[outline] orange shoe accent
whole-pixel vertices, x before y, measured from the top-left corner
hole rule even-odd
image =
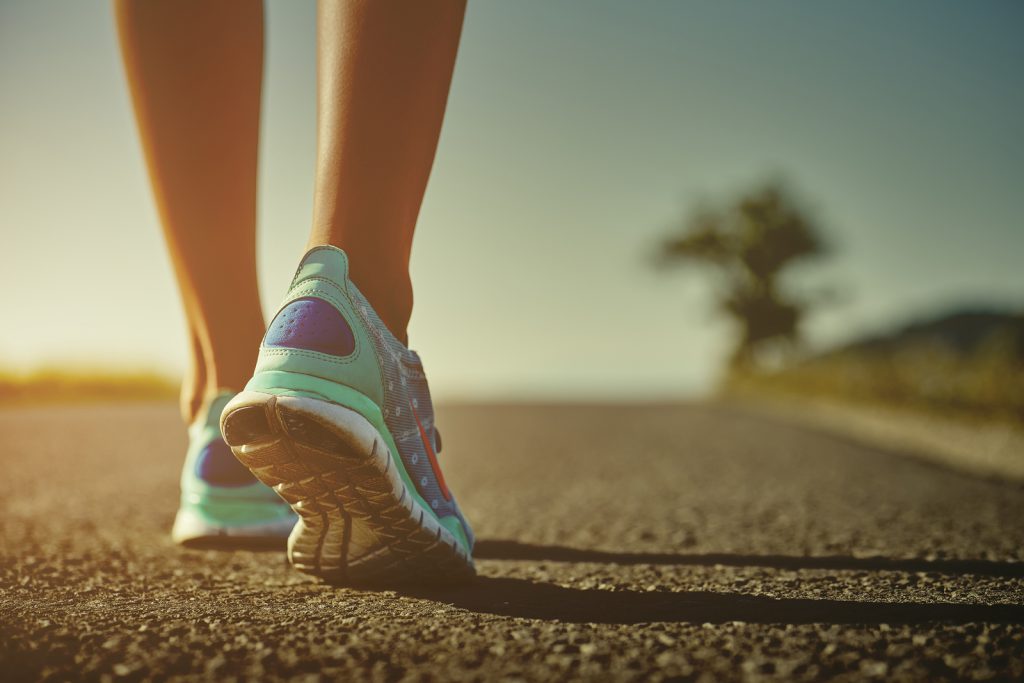
[[[446,500],[451,501],[451,495],[447,486],[436,456],[433,446],[425,430],[422,425],[415,409],[410,401],[410,406],[415,420],[431,466],[440,487],[442,494]]]

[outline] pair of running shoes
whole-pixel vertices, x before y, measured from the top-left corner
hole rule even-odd
[[[444,479],[437,458],[442,446],[421,359],[392,335],[348,276],[348,260],[340,248],[316,247],[304,256],[282,305],[266,332],[252,379],[240,393],[225,392],[208,401],[189,430],[190,443],[181,479],[181,502],[171,535],[175,541],[188,545],[286,540],[289,562],[299,570],[333,580],[356,582],[399,581],[460,581],[473,576],[473,534]]]

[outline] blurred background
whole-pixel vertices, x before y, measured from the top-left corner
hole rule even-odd
[[[1024,415],[1024,229],[1019,205],[1024,183],[1024,6],[1018,2],[784,3],[470,2],[441,144],[417,231],[413,260],[416,301],[410,336],[428,366],[435,395],[443,400],[662,400],[702,397],[717,391],[839,397],[1016,421]],[[133,125],[108,2],[3,0],[0,6],[0,304],[6,323],[0,335],[0,397],[15,402],[49,394],[170,395],[185,363],[185,328]],[[259,266],[265,311],[275,309],[303,249],[311,217],[315,132],[315,2],[268,2],[267,50],[261,154]]]

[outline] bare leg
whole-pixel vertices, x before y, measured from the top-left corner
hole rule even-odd
[[[345,249],[350,257],[351,276],[395,336],[404,341],[412,306],[412,291],[408,270],[413,232],[434,157],[446,103],[464,14],[465,0],[440,0],[413,3],[378,0],[320,0],[318,22],[318,146],[313,227],[309,246],[331,244]]]
[[[189,329],[189,366],[185,372],[180,391],[180,411],[187,423],[192,423],[202,405],[202,401],[206,394],[206,367],[205,356],[198,336],[196,327],[186,318]]]
[[[189,325],[194,370],[183,384],[182,407],[186,420],[193,418],[203,398],[222,388],[240,389],[251,375],[264,326],[257,288],[255,241],[258,133],[263,50],[263,9],[260,0],[114,0],[121,47],[149,173]]]

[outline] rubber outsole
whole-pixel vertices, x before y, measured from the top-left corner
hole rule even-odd
[[[298,570],[334,581],[346,583],[391,583],[396,582],[455,583],[469,580],[476,574],[471,557],[450,531],[414,498],[401,476],[385,439],[369,421],[353,410],[331,402],[302,396],[282,396],[246,390],[235,397],[226,407],[221,419],[222,434],[235,455],[258,479],[274,489],[300,517],[287,542],[289,562]]]

